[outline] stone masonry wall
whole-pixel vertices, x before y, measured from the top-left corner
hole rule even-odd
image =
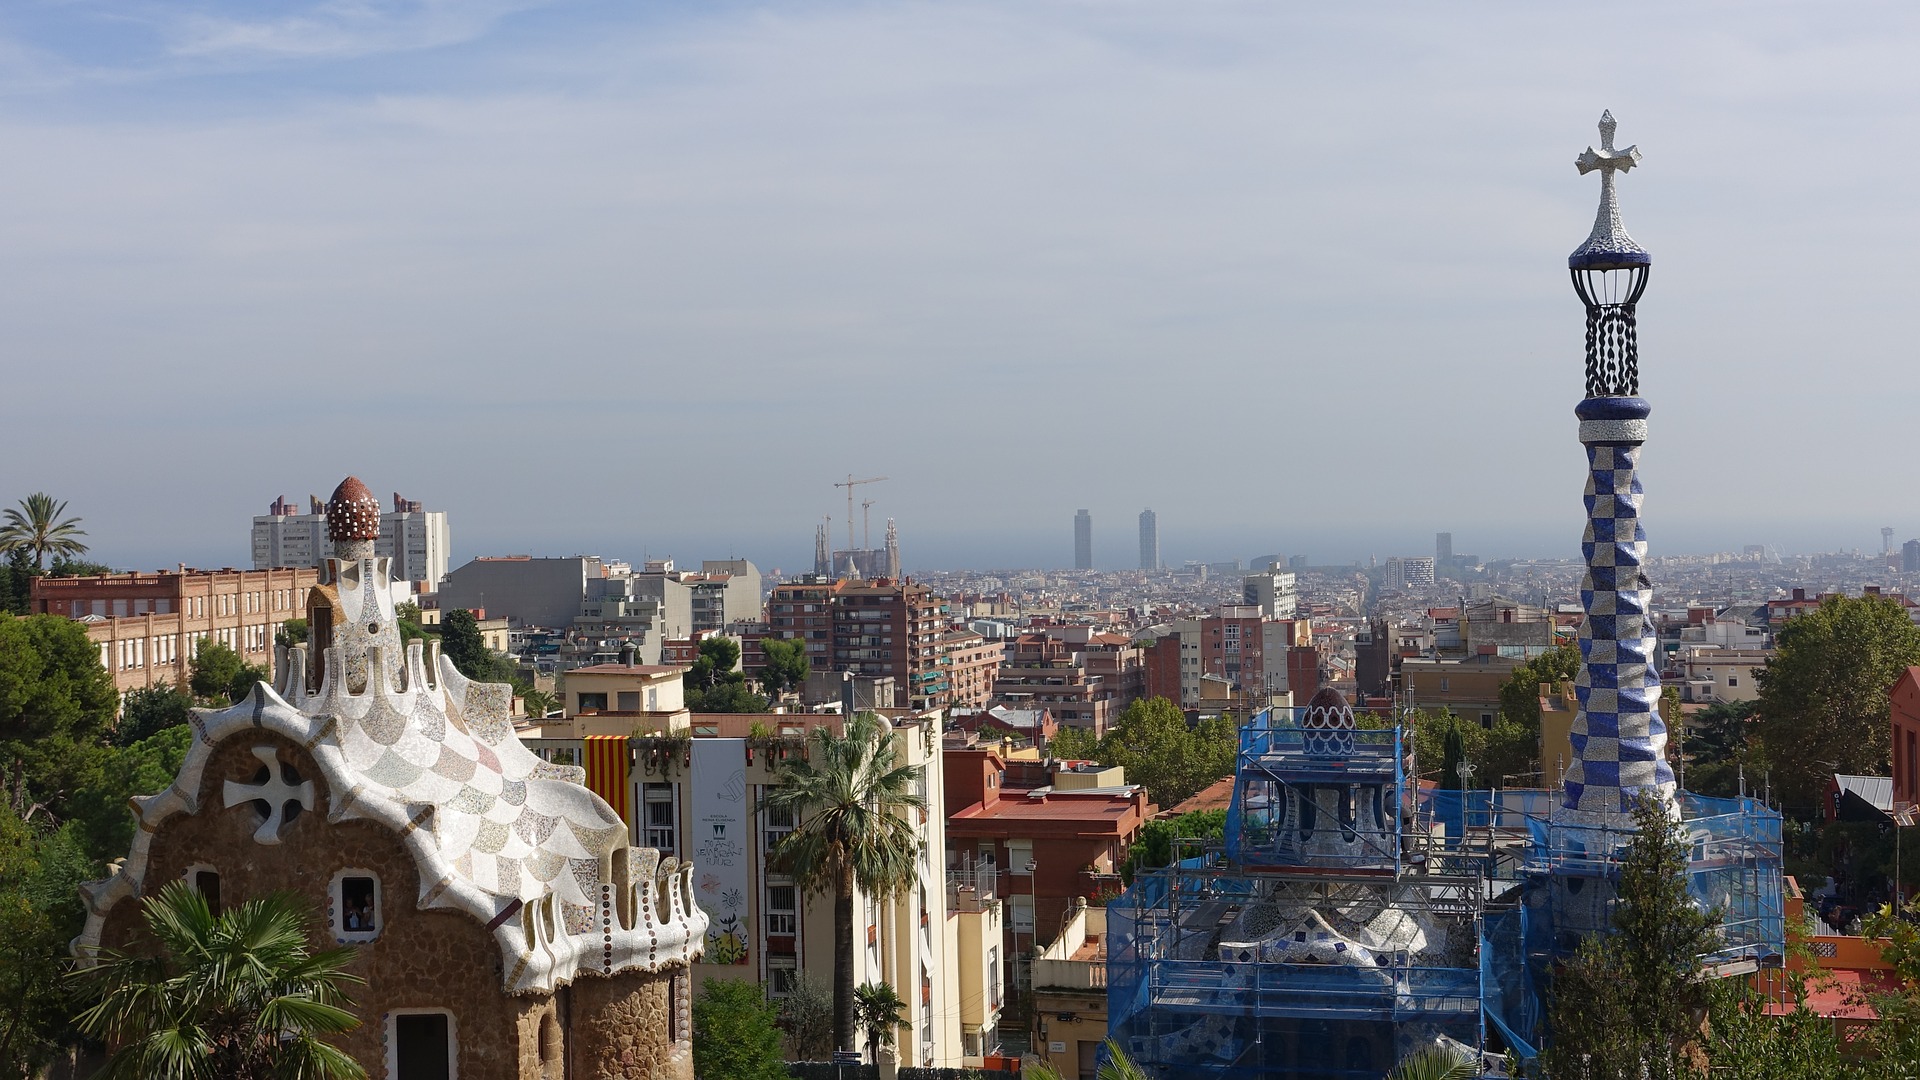
[[[590,1077],[596,1080],[693,1080],[690,1042],[673,1040],[670,1024],[676,984],[671,973],[628,972],[608,978],[584,976],[572,983],[570,1004],[574,1019],[572,1052],[575,1077]]]
[[[203,777],[199,813],[163,822],[155,836],[142,893],[150,896],[197,864],[206,864],[219,872],[221,901],[227,908],[274,890],[292,890],[325,918],[332,878],[341,869],[371,870],[380,883],[380,937],[351,947],[359,954],[348,970],[367,982],[347,988],[362,1024],[339,1043],[374,1079],[387,1076],[384,1040],[386,1014],[397,1008],[445,1008],[455,1016],[458,1076],[465,1080],[543,1080],[538,1053],[541,1018],[555,1010],[549,994],[510,998],[502,990],[501,953],[485,926],[462,912],[418,909],[419,883],[414,865],[397,837],[381,825],[356,820],[329,826],[326,820],[328,791],[319,771],[303,750],[284,738],[264,731],[233,737],[218,747]],[[251,748],[270,744],[316,787],[315,807],[283,826],[279,845],[261,845],[253,839],[259,820],[250,805],[223,806],[223,782],[251,783],[261,765]],[[139,923],[139,900],[122,900],[107,917],[103,945],[124,948]],[[322,948],[337,944],[330,933],[314,942]]]

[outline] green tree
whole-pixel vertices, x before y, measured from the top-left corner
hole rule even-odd
[[[257,683],[269,681],[270,673],[262,666],[248,664],[235,650],[216,640],[208,639],[200,642],[189,665],[189,687],[196,699],[220,707],[242,700],[251,693]]]
[[[1046,752],[1055,758],[1066,760],[1097,760],[1099,753],[1099,741],[1088,729],[1070,726],[1060,726],[1047,743]]]
[[[277,646],[290,648],[296,645],[308,643],[310,635],[309,624],[305,618],[291,618],[284,621],[275,633],[275,642]]]
[[[838,1049],[855,1050],[853,899],[855,890],[883,901],[911,885],[922,842],[914,818],[929,807],[916,790],[923,773],[919,766],[898,764],[888,723],[870,713],[858,713],[848,722],[840,735],[823,726],[810,733],[806,754],[782,760],[777,781],[761,800],[761,808],[790,812],[796,825],[773,852],[774,862],[810,893],[832,892],[834,939],[834,1034]]]
[[[96,781],[104,752],[102,745],[115,716],[118,697],[111,677],[101,665],[97,648],[80,624],[58,616],[42,615],[25,617],[0,616],[0,777],[17,815],[32,822],[38,810],[64,820],[75,792]]]
[[[830,990],[822,988],[815,979],[802,975],[796,978],[787,995],[779,1004],[778,1023],[786,1037],[790,1061],[823,1061],[830,1058],[833,1048],[833,1002]]]
[[[1700,910],[1688,893],[1686,879],[1688,848],[1686,833],[1660,801],[1642,796],[1633,809],[1635,832],[1621,859],[1614,910],[1615,933],[1588,938],[1554,976],[1549,1002],[1551,1041],[1543,1059],[1552,1080],[1668,1080],[1692,1075],[1689,1050],[1710,1002],[1711,987],[1701,976],[1702,958],[1718,943],[1719,913]]]
[[[718,635],[703,639],[699,644],[696,658],[687,671],[685,682],[689,689],[706,690],[731,681],[737,676],[744,682],[744,676],[737,671],[741,657],[741,648],[737,641],[729,637]]]
[[[740,664],[741,650],[738,640],[717,635],[701,640],[696,658],[689,668],[685,679],[687,706],[690,711],[710,713],[765,713],[769,707],[768,700],[748,689],[744,674],[736,669]]]
[[[55,557],[49,567],[45,576],[53,578],[96,577],[114,573],[113,568],[106,564],[60,555]]]
[[[78,1026],[87,1034],[117,1047],[102,1077],[138,1077],[147,1080],[265,1080],[286,1077],[339,1080],[366,1076],[358,1064],[325,1039],[359,1026],[343,986],[362,981],[345,970],[357,954],[350,947],[313,952],[308,941],[318,930],[300,899],[284,892],[253,899],[215,917],[203,896],[184,881],[172,882],[142,904],[144,923],[154,949],[102,950],[95,963],[75,972],[82,991],[94,1004],[78,1016]]]
[[[0,1075],[9,1078],[35,1076],[59,1047],[70,1044],[75,1036],[70,1020],[76,1009],[63,973],[68,965],[67,943],[81,931],[85,918],[78,887],[94,875],[94,866],[70,826],[56,830],[24,822],[4,800],[0,800]]]
[[[1742,1080],[1868,1080],[1879,1072],[1874,1064],[1842,1053],[1833,1020],[1816,1015],[1805,1006],[1804,985],[1794,985],[1794,1009],[1784,1016],[1768,1010],[1776,1003],[1770,995],[1756,991],[1747,979],[1729,978],[1715,985],[1705,1044],[1710,1076],[1738,1077]]]
[[[164,681],[154,686],[130,691],[123,698],[119,719],[112,729],[111,740],[117,746],[129,746],[166,730],[187,724],[190,719],[193,702],[191,695]]]
[[[396,625],[402,648],[417,640],[423,641],[430,636],[421,621],[421,611],[417,603],[407,602],[396,606]],[[304,631],[304,620],[300,620]]]
[[[1446,790],[1460,790],[1465,786],[1461,766],[1472,764],[1468,761],[1462,722],[1457,718],[1452,718],[1452,722],[1444,733],[1441,768],[1437,783],[1439,788]]]
[[[765,638],[759,643],[765,662],[760,682],[763,691],[776,699],[788,692],[797,691],[803,687],[810,673],[810,665],[806,652],[806,642],[801,638],[787,639]]]
[[[1755,718],[1755,702],[1716,702],[1693,715],[1683,748],[1686,764],[1686,788],[1708,796],[1731,797],[1738,793],[1740,771],[1744,767],[1751,776],[1761,776],[1764,765],[1756,741],[1750,737]]]
[[[1886,776],[1890,765],[1890,691],[1904,670],[1920,662],[1920,630],[1897,602],[1879,595],[1856,598],[1830,597],[1817,608],[1788,620],[1777,636],[1777,649],[1765,667],[1757,671],[1759,732],[1771,768],[1774,787],[1787,805],[1809,811],[1816,806],[1825,781],[1835,772]]]
[[[1570,644],[1554,648],[1521,664],[1502,683],[1499,691],[1501,718],[1530,730],[1537,736],[1541,720],[1539,686],[1543,683],[1555,685],[1575,677],[1581,664],[1579,650]]]
[[[25,551],[31,555],[35,572],[44,571],[48,557],[72,557],[84,554],[89,548],[79,538],[87,534],[79,528],[80,518],[65,516],[66,502],[55,500],[46,493],[37,492],[20,501],[18,508],[4,510],[4,526],[0,526],[0,549]]]
[[[1184,715],[1174,703],[1162,697],[1138,699],[1127,706],[1099,743],[1096,759],[1103,764],[1124,767],[1128,782],[1144,785],[1152,801],[1163,807],[1173,807],[1216,780],[1231,773],[1237,746],[1237,732],[1230,720],[1222,720],[1189,729]]]
[[[0,562],[0,613],[24,616],[31,612],[31,589],[33,580],[38,574],[31,554],[23,548],[5,552],[4,562]]]
[[[907,1006],[890,984],[869,982],[858,987],[855,992],[855,1006],[857,1025],[865,1033],[869,1062],[878,1065],[881,1048],[895,1045],[897,1028],[906,1023],[904,1014]]]
[[[470,609],[456,608],[444,612],[440,629],[442,655],[452,662],[458,671],[469,680],[483,681],[489,679],[494,670],[493,655],[486,645],[476,619]]]
[[[1156,819],[1143,826],[1136,841],[1130,846],[1128,858],[1122,867],[1122,877],[1129,885],[1140,870],[1164,867],[1172,863],[1176,839],[1199,838],[1216,844],[1224,842],[1226,810],[1191,811],[1171,819]]]
[[[699,1080],[788,1080],[774,1006],[769,1004],[759,986],[741,980],[708,979],[692,1005],[694,1071]]]
[[[86,851],[99,863],[124,856],[129,852],[137,824],[128,809],[128,800],[137,795],[149,795],[165,790],[175,779],[193,740],[192,729],[183,724],[162,730],[130,745],[104,748],[98,767],[68,802],[68,822],[85,845]]]
[[[752,692],[743,681],[725,681],[707,690],[687,690],[687,706],[690,711],[706,713],[766,713],[770,706],[766,698]]]

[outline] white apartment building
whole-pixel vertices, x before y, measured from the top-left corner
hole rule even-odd
[[[627,739],[630,770],[624,810],[635,843],[693,862],[697,897],[712,918],[705,960],[694,966],[695,993],[706,978],[740,979],[762,985],[775,1000],[790,993],[802,973],[830,993],[834,958],[831,893],[808,894],[774,866],[770,855],[795,823],[758,808],[768,786],[778,782],[779,765],[816,726],[839,724],[838,716],[799,714],[695,714],[679,737]],[[1001,905],[994,896],[949,887],[944,870],[945,830],[939,710],[893,717],[896,760],[923,769],[916,789],[930,809],[915,815],[924,842],[913,887],[886,901],[856,894],[854,983],[885,982],[906,1002],[910,1037],[903,1031],[895,1051],[902,1066],[947,1067],[977,1066],[998,1044],[997,1021],[1004,998]],[[548,760],[590,766],[586,739],[543,737],[526,743]],[[664,669],[634,668],[656,683]],[[561,727],[550,721],[541,733],[552,737]]]
[[[394,494],[395,509],[382,515],[379,539],[375,543],[375,555],[391,559],[394,579],[419,583],[421,592],[433,592],[447,573],[450,539],[446,512],[425,512],[419,502],[404,499]],[[289,567],[316,567],[331,551],[324,504],[310,498],[310,513],[302,514],[283,498],[277,498],[266,515],[253,517],[251,544],[254,569]]]
[[[1393,557],[1387,562],[1387,588],[1400,588],[1427,587],[1435,584],[1436,576],[1435,558],[1431,556]]]

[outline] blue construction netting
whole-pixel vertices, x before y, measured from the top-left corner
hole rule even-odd
[[[1131,888],[1108,907],[1109,1034],[1158,1075],[1230,1078],[1281,1075],[1339,1080],[1378,1079],[1415,1047],[1445,1045],[1464,1055],[1507,1049],[1532,1060],[1546,1039],[1543,996],[1553,963],[1587,935],[1610,931],[1614,879],[1630,830],[1568,819],[1559,792],[1536,789],[1408,793],[1398,726],[1342,732],[1339,757],[1325,754],[1325,730],[1304,728],[1296,711],[1258,713],[1243,731],[1223,848],[1136,876]],[[1752,799],[1714,799],[1683,793],[1678,802],[1690,845],[1689,888],[1698,901],[1722,913],[1722,947],[1704,959],[1725,974],[1776,964],[1784,953],[1780,816]],[[1418,947],[1356,946],[1390,912],[1417,912],[1424,939]],[[1262,905],[1289,914],[1254,925]]]

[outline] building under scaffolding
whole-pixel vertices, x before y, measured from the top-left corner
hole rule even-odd
[[[1542,1038],[1541,989],[1553,959],[1609,923],[1613,873],[1631,831],[1567,823],[1557,793],[1539,789],[1412,794],[1400,724],[1389,714],[1355,716],[1338,694],[1323,690],[1306,709],[1263,711],[1243,729],[1224,844],[1181,851],[1172,868],[1142,873],[1108,912],[1110,1033],[1139,1061],[1163,1076],[1379,1078],[1413,1049],[1441,1046],[1463,1059],[1532,1058]],[[1752,801],[1682,797],[1682,813],[1693,847],[1689,877],[1696,898],[1724,911],[1723,947],[1707,961],[1726,974],[1779,963],[1785,938],[1780,901],[1780,817]]]

